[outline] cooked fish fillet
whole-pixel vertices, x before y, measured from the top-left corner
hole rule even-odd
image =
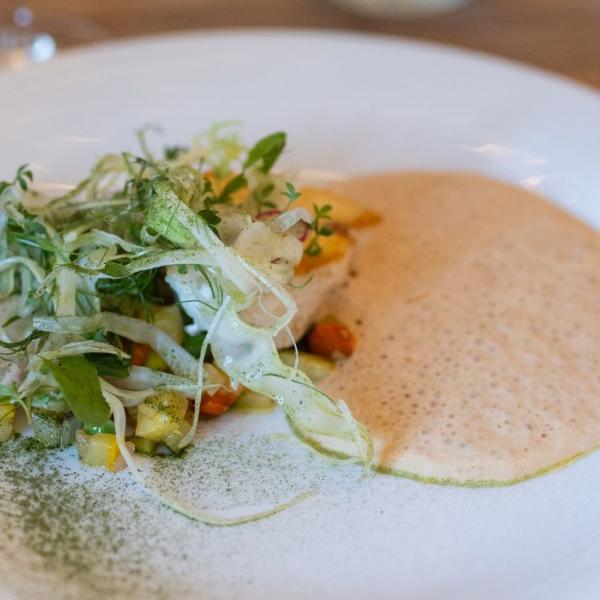
[[[280,332],[275,339],[277,348],[286,348],[292,345],[291,334],[296,342],[304,335],[311,325],[326,315],[336,291],[340,290],[350,277],[350,271],[351,251],[348,251],[342,258],[329,262],[295,278],[294,285],[301,286],[310,278],[306,286],[293,288],[289,290],[296,302],[298,310],[290,326],[290,332],[284,331]],[[263,298],[261,303],[257,302],[242,314],[243,320],[256,326],[267,326],[273,323],[272,314],[280,314],[282,309],[280,304],[274,296],[268,295]]]

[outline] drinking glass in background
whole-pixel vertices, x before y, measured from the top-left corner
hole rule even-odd
[[[361,14],[366,16],[375,17],[388,17],[407,18],[433,16],[451,11],[469,3],[472,0],[331,0],[337,5]]]
[[[108,31],[89,21],[71,14],[62,13],[57,11],[33,11],[24,4],[9,2],[0,6],[0,69],[20,70],[32,63],[40,63],[51,59],[56,53],[59,47],[99,41],[108,37]]]

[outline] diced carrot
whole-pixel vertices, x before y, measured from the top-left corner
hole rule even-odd
[[[346,357],[350,356],[354,352],[356,344],[356,338],[347,326],[338,322],[323,322],[316,325],[309,334],[308,341],[309,348],[312,353],[330,358],[335,358],[340,354]]]
[[[203,393],[202,398],[201,407],[200,411],[203,416],[209,416],[216,417],[226,412],[235,402],[239,395],[239,393],[228,390],[224,388],[221,388],[213,394]]]
[[[151,347],[145,344],[133,342],[131,348],[131,361],[132,365],[139,366],[143,366],[152,351]]]

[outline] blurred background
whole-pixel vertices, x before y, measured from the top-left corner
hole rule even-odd
[[[378,33],[431,40],[483,51],[525,62],[566,75],[600,87],[600,0],[30,0],[26,2],[15,0],[0,0],[0,68],[22,69],[31,61],[42,62],[69,48],[117,39],[167,32],[235,27],[278,27],[323,28]]]

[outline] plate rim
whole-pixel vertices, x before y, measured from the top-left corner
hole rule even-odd
[[[126,51],[137,46],[199,41],[231,37],[259,41],[268,39],[305,40],[345,43],[351,42],[402,48],[413,48],[424,51],[441,52],[451,55],[451,59],[474,61],[486,66],[497,67],[517,71],[522,75],[542,79],[549,83],[565,86],[591,97],[600,102],[600,89],[591,84],[562,73],[527,62],[486,51],[465,47],[455,44],[408,36],[385,33],[329,28],[290,27],[224,27],[209,29],[185,29],[174,31],[129,36],[99,41],[83,45],[59,49],[55,57],[44,63],[32,63],[19,70],[0,71],[0,83],[5,80],[34,77],[37,72],[79,59],[92,58],[97,54],[115,51]]]

